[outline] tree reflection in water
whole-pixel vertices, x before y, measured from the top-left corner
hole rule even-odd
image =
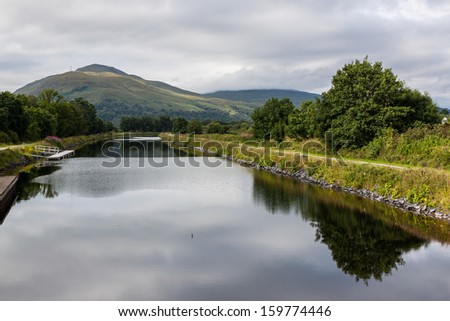
[[[61,168],[57,166],[47,166],[49,167],[33,168],[30,171],[21,173],[19,181],[17,185],[18,195],[17,203],[23,201],[31,199],[39,195],[42,195],[46,198],[54,198],[58,196],[58,193],[51,184],[44,184],[33,182],[32,181],[34,178],[45,175],[49,175],[54,172]]]
[[[354,277],[357,281],[362,280],[367,284],[370,279],[382,281],[383,276],[391,275],[393,270],[406,263],[402,257],[405,253],[429,244],[423,237],[409,233],[402,228],[389,221],[390,214],[386,215],[385,211],[397,211],[382,205],[347,194],[332,191],[294,181],[294,180],[255,170],[253,194],[255,201],[263,204],[272,214],[295,214],[310,222],[316,230],[316,240],[326,244],[330,250],[334,261],[343,272]]]

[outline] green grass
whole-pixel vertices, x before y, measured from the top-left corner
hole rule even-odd
[[[0,150],[0,173],[8,172],[9,171],[19,166],[23,166],[27,164],[31,161],[30,157],[25,155],[25,153],[23,149],[8,149],[4,150]]]
[[[333,166],[318,166],[310,170],[311,176],[329,183],[334,183],[344,187],[349,187],[374,191],[383,196],[395,199],[405,197],[410,203],[417,203],[434,207],[450,214],[450,172],[424,168],[418,169],[408,169],[400,170],[396,168],[379,167],[375,166],[351,164],[347,166],[339,166],[334,163]]]
[[[390,130],[386,130],[383,134],[361,149],[353,151],[342,151],[346,157],[359,158],[364,158],[370,160],[406,165],[413,167],[427,167],[450,170],[450,125],[435,125],[433,126],[425,126],[413,128],[402,134],[397,134]]]

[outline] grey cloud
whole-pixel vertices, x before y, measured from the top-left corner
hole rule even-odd
[[[450,50],[448,43],[450,6],[444,1],[354,1],[350,0],[330,1],[259,0],[241,1],[185,1],[177,0],[89,1],[79,0],[61,5],[59,1],[47,0],[34,4],[5,0],[0,21],[0,39],[3,45],[0,52],[3,67],[0,71],[0,88],[12,90],[20,82],[26,83],[49,74],[67,71],[70,65],[75,68],[95,62],[112,65],[147,78],[169,82],[176,80],[174,85],[200,92],[223,89],[245,89],[254,86],[269,88],[293,88],[301,90],[316,90],[329,88],[332,75],[344,64],[368,55],[370,59],[382,61],[411,86],[420,85],[442,104],[450,104],[446,91],[450,67],[447,56]],[[28,77],[11,73],[18,66],[32,65]]]
[[[293,69],[289,67],[269,66],[264,66],[251,69],[247,68],[239,70],[233,73],[225,74],[211,83],[209,87],[205,87],[203,91],[211,91],[215,88],[219,88],[240,89],[243,82],[247,88],[264,89],[293,89],[310,91],[320,93],[326,90],[330,82],[332,76],[327,68],[318,68],[313,70],[299,69]]]

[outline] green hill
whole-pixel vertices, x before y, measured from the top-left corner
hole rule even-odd
[[[294,105],[299,106],[303,102],[309,100],[313,100],[321,97],[320,95],[302,91],[292,90],[270,89],[260,89],[258,90],[247,90],[225,91],[219,91],[211,93],[205,94],[205,96],[214,98],[218,98],[249,103],[257,107],[263,105],[268,99],[272,98],[276,98],[280,99],[285,98],[290,98]]]
[[[146,80],[137,76],[131,75],[112,67],[95,64],[72,71],[47,77],[29,84],[17,90],[16,94],[38,95],[42,90],[50,88],[56,90],[68,100],[79,97],[85,98],[96,106],[99,118],[110,121],[118,122],[121,116],[160,115],[164,114],[174,117],[180,116],[189,119],[197,118],[202,119],[212,119],[224,121],[247,120],[254,108],[253,104],[205,96],[178,88],[162,82]]]
[[[449,114],[450,112],[450,107],[438,107],[438,112],[442,114]]]

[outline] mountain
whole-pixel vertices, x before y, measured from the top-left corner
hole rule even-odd
[[[308,100],[315,100],[315,98],[320,98],[321,96],[317,94],[302,91],[292,90],[270,89],[260,89],[258,90],[247,90],[225,91],[219,91],[211,93],[205,94],[205,96],[213,98],[218,98],[249,103],[255,106],[260,106],[264,104],[268,99],[272,98],[276,98],[280,99],[285,98],[289,98],[296,106],[300,106],[301,103]]]
[[[174,117],[179,116],[188,119],[198,118],[203,119],[212,119],[224,121],[247,120],[254,109],[253,104],[211,97],[188,91],[175,87],[163,82],[146,80],[137,76],[128,74],[116,68],[97,64],[93,64],[76,70],[57,75],[53,75],[31,83],[17,90],[16,94],[38,95],[42,90],[50,88],[56,90],[68,100],[81,97],[96,105],[98,116],[102,119],[115,122],[119,121],[121,116],[160,115],[164,114]]]

